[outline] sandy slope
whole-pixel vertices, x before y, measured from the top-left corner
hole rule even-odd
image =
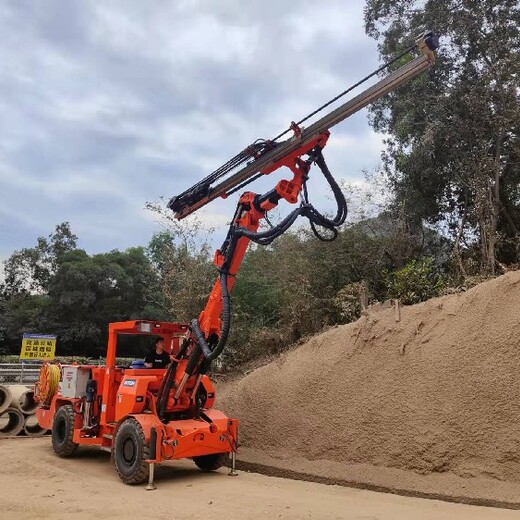
[[[466,486],[459,482],[480,483],[483,492],[495,484],[506,483],[498,495],[520,501],[520,426],[520,272],[513,272],[475,287],[466,293],[447,296],[402,309],[400,322],[396,322],[393,309],[370,313],[355,323],[330,330],[269,364],[226,386],[219,397],[219,404],[225,411],[241,420],[241,443],[262,463],[262,452],[278,461],[278,465],[297,470],[305,462],[308,471],[313,464],[326,474],[327,460],[343,467],[348,481],[356,477],[356,467],[400,470],[416,478],[422,491],[431,492],[429,480],[419,477],[433,475],[459,479],[454,494],[464,494]],[[390,476],[384,480],[388,488],[402,486],[404,482],[393,482]],[[358,472],[358,480],[374,480],[362,475],[369,470]]]

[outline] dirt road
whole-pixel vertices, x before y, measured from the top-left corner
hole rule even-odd
[[[349,519],[353,520],[460,519],[484,520],[520,518],[520,512],[480,507],[403,497],[341,487],[283,479],[242,472],[236,478],[228,477],[226,468],[211,474],[203,474],[189,461],[161,466],[157,473],[158,490],[149,492],[142,487],[131,487],[123,485],[116,476],[107,453],[93,449],[82,449],[74,459],[62,460],[53,455],[49,437],[40,439],[10,439],[0,441],[0,516],[2,520],[43,519],[110,519],[147,518],[175,520],[213,517],[231,519]]]

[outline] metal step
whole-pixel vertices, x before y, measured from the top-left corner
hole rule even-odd
[[[103,434],[102,437],[106,439],[112,440],[113,439],[113,435],[111,434]]]
[[[104,446],[100,446],[100,449],[103,451],[110,453],[112,452],[112,449],[109,447]]]

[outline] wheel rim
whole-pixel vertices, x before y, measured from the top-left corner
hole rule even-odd
[[[127,466],[131,466],[135,462],[137,450],[134,442],[131,437],[127,437],[123,442],[122,449],[122,457],[124,462]]]

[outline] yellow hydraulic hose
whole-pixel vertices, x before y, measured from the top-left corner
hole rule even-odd
[[[58,390],[60,379],[60,366],[47,363],[44,363],[41,368],[38,382],[35,385],[35,396],[43,406],[50,406],[52,399]]]

